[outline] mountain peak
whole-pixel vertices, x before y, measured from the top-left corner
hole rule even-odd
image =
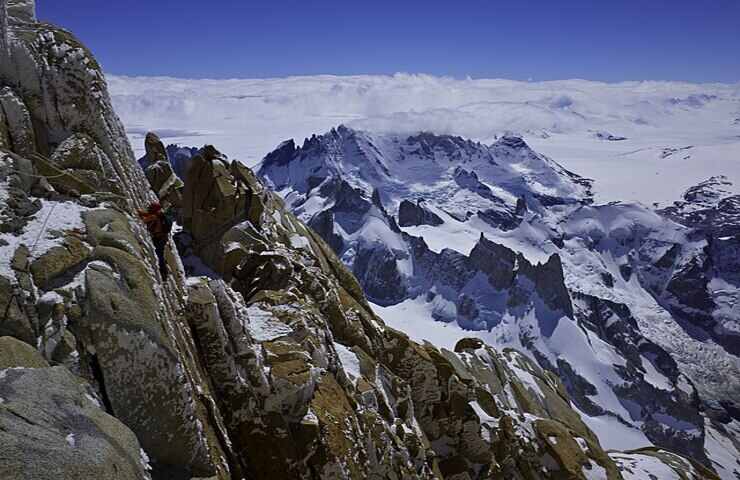
[[[727,177],[723,175],[714,176],[688,189],[683,195],[683,199],[687,202],[709,206],[715,205],[719,200],[732,194],[732,191],[727,187],[731,187],[733,183],[729,181]]]
[[[508,147],[514,149],[522,149],[526,148],[529,149],[529,147],[521,136],[507,135],[503,136],[493,144]]]

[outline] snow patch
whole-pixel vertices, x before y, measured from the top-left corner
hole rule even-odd
[[[343,368],[352,382],[356,385],[358,380],[362,377],[360,366],[360,361],[357,355],[349,348],[336,342],[333,343],[333,344],[338,355]]]
[[[279,320],[270,312],[262,309],[256,306],[251,306],[246,309],[248,321],[247,329],[252,338],[259,342],[271,341],[294,332],[292,328]]]
[[[82,213],[90,209],[73,202],[64,202],[41,200],[42,208],[34,215],[19,235],[4,234],[0,235],[0,275],[12,278],[13,274],[10,263],[18,247],[25,245],[31,252],[31,258],[38,258],[54,247],[62,245],[63,236],[61,232],[84,228]]]

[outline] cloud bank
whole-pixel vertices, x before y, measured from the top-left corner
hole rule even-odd
[[[457,135],[487,143],[506,133],[519,134],[539,150],[577,173],[595,178],[602,201],[615,199],[665,202],[675,198],[683,189],[714,174],[724,174],[740,185],[740,84],[699,84],[668,82],[624,82],[615,84],[577,80],[542,82],[523,82],[494,79],[456,79],[423,75],[398,74],[391,76],[321,76],[268,79],[209,80],[109,76],[109,82],[116,110],[124,121],[136,149],[141,152],[141,134],[147,130],[158,130],[169,141],[197,145],[212,142],[226,153],[252,166],[284,139],[293,138],[299,142],[314,133],[321,133],[339,124],[379,132],[413,133],[420,131]],[[686,155],[662,157],[665,149],[691,147]],[[604,140],[610,136],[627,138],[620,142]]]

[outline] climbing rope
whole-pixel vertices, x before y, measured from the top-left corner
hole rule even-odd
[[[73,176],[72,174],[65,171],[63,171],[63,172],[57,175],[49,176],[51,175],[39,175],[28,173],[19,173],[19,175],[24,176],[35,178],[44,179],[54,179],[59,178],[65,176]]]
[[[49,220],[55,209],[58,204],[54,203],[46,216],[37,236],[29,252],[29,257],[32,256],[41,238],[46,232]],[[23,308],[19,300],[19,293],[15,288],[14,291],[6,306],[1,323],[5,323],[6,322],[13,303],[15,301],[19,308]],[[26,173],[18,172],[19,175],[33,178],[44,179],[54,179],[66,176],[75,176],[65,171],[61,171],[61,173],[54,175],[38,175],[31,173]],[[27,261],[24,270],[28,274],[29,265]],[[36,334],[38,337],[39,328],[38,324],[35,325]],[[31,156],[37,156],[48,162],[48,160],[36,154]]]
[[[46,217],[30,251],[29,256],[31,256],[35,250],[42,235],[45,233],[48,222],[55,209],[57,205],[55,202]],[[18,291],[14,291],[6,306],[2,321],[2,323],[6,323],[13,301],[17,303],[19,308],[22,306],[18,300],[19,293]],[[38,325],[35,326],[36,333],[38,333]],[[25,266],[26,271],[28,268],[28,263]]]
[[[63,177],[64,176],[69,176],[75,178],[74,175],[69,172],[58,167],[54,166],[54,168],[58,169],[61,173],[54,175],[39,175],[28,173],[18,173],[21,175],[30,176],[28,177],[37,178],[54,179]],[[37,162],[43,162],[48,164],[53,165],[53,162],[48,158],[40,154],[36,153],[31,153],[29,156],[31,160],[35,160]]]

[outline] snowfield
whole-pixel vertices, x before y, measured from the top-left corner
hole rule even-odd
[[[740,84],[699,84],[643,81],[610,84],[580,80],[525,82],[491,79],[456,79],[419,75],[397,74],[393,76],[319,76],[272,79],[213,80],[107,76],[114,104],[138,153],[143,152],[143,134],[155,129],[166,142],[200,146],[208,142],[252,167],[284,140],[292,137],[300,144],[304,138],[342,124],[371,132],[414,133],[420,131],[458,135],[488,144],[507,132],[521,135],[534,149],[580,175],[595,179],[596,201],[603,202],[614,200],[668,203],[678,198],[687,188],[713,175],[724,175],[740,189]]]

